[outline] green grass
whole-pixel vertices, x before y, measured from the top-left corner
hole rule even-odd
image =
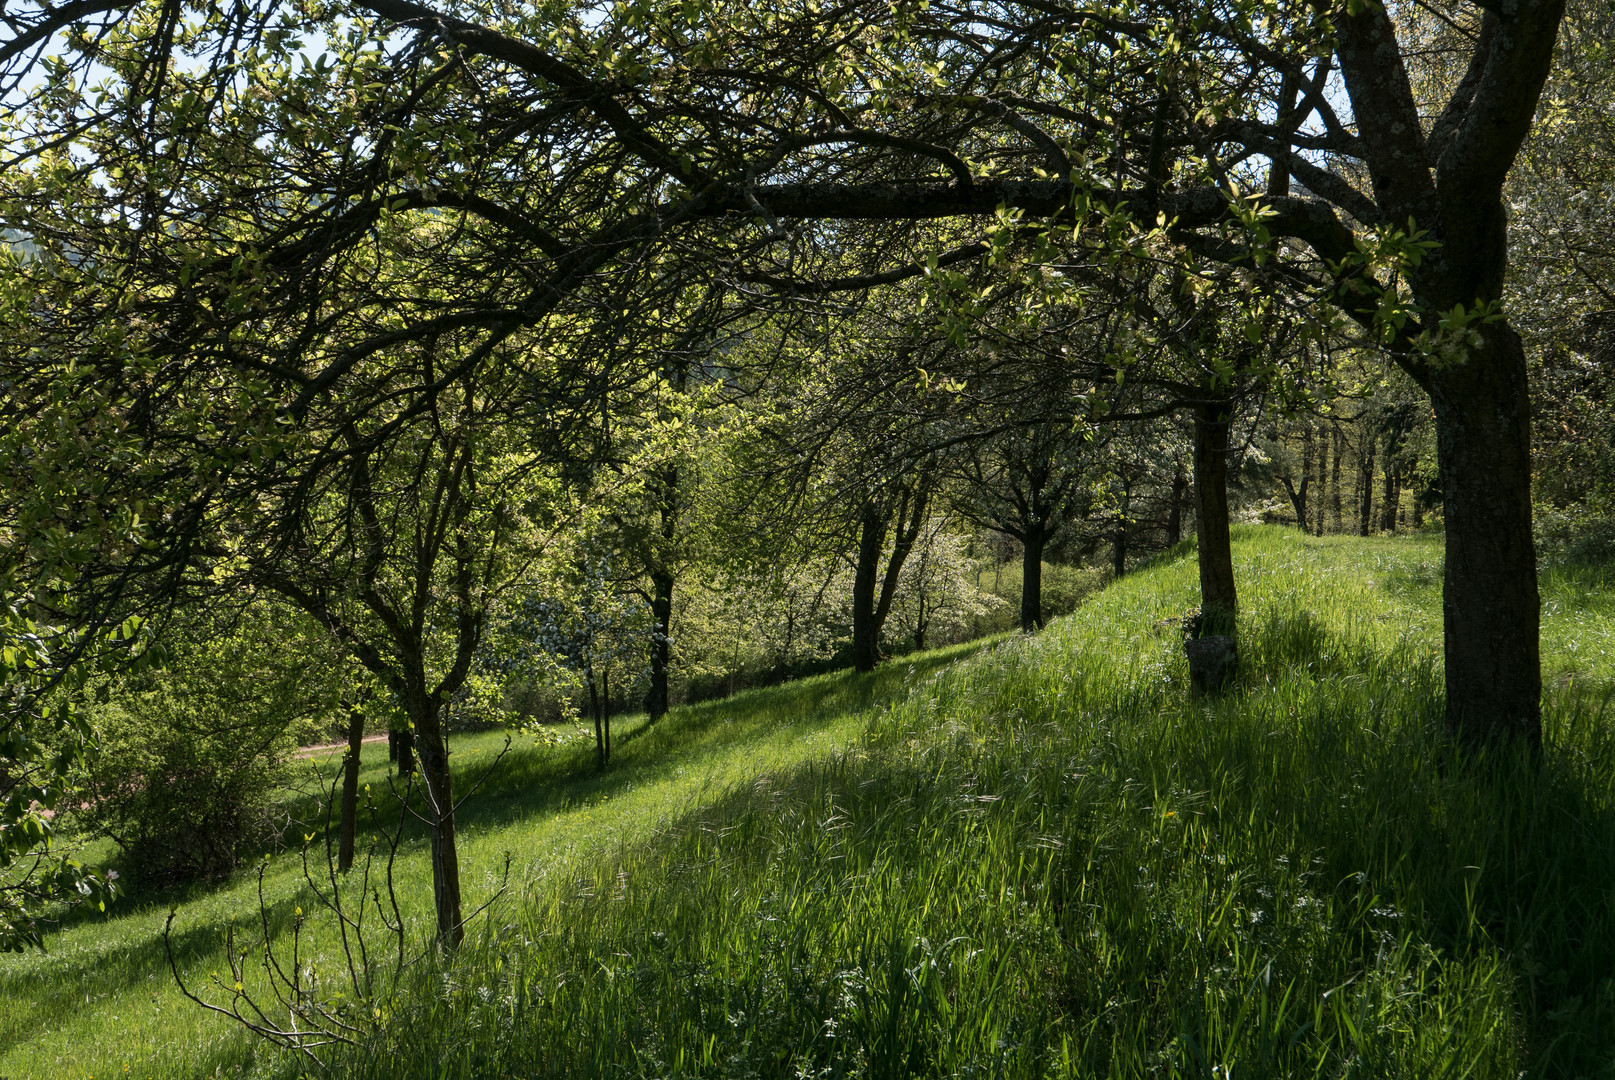
[[[625,745],[611,775],[589,776],[580,750],[531,752],[468,808],[466,874],[475,895],[505,848],[519,852],[521,888],[492,911],[454,961],[421,971],[383,1035],[338,1060],[334,1073],[351,1077],[706,1076],[1615,1076],[1615,580],[1568,564],[1543,571],[1546,750],[1537,758],[1459,759],[1440,735],[1440,539],[1305,538],[1287,529],[1236,532],[1243,664],[1234,690],[1210,702],[1190,697],[1174,619],[1194,604],[1196,568],[1183,551],[1117,583],[1035,638],[1007,640],[950,663],[934,655],[860,679],[837,675],[685,711]],[[161,903],[66,929],[52,957],[7,961],[0,972],[6,1051],[1,1076],[115,1075],[117,1039],[142,1037],[153,1075],[194,1076],[236,1062],[268,1075],[291,1067],[177,1004],[150,960]],[[218,960],[216,921],[240,913],[249,891],[241,884],[188,899],[182,911],[197,971]],[[278,860],[276,903],[291,903],[293,878]],[[127,1021],[152,993],[162,1019]],[[14,1031],[61,1026],[53,1036],[22,1040]],[[413,904],[423,904],[417,853]]]
[[[592,741],[557,747],[520,739],[487,784],[463,806],[459,820],[462,870],[468,912],[490,894],[507,851],[513,855],[509,909],[524,895],[545,894],[556,880],[658,830],[764,773],[791,770],[804,761],[827,758],[860,737],[872,707],[902,692],[910,671],[927,672],[981,647],[976,643],[911,657],[907,664],[860,677],[837,673],[677,710],[652,728],[640,717],[614,723],[614,754],[606,774],[594,770]],[[177,905],[176,950],[183,975],[194,985],[223,970],[226,928],[249,933],[259,920],[256,873],[243,873],[222,886],[128,895],[105,916],[81,914],[47,941],[48,953],[0,959],[0,1078],[169,1077],[280,1074],[286,1063],[273,1053],[265,1053],[229,1021],[205,1013],[179,995],[168,970],[160,930],[171,906]],[[401,903],[421,936],[431,927],[428,850],[418,831],[406,838],[399,877]],[[311,906],[295,851],[272,858],[264,888],[276,932],[285,933],[298,906]],[[454,772],[461,790],[484,770],[503,745],[503,734],[487,733],[453,739]],[[385,753],[372,743],[361,779],[380,793],[388,785]],[[328,963],[338,955],[330,928],[311,920],[305,943]],[[293,814],[311,817],[311,799],[292,801]],[[335,755],[307,766],[322,765],[330,777]]]

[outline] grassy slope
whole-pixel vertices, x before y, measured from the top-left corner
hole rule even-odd
[[[553,751],[526,754],[497,790],[478,796],[467,833],[471,888],[504,848],[519,852],[524,901],[503,903],[451,971],[429,973],[385,1039],[341,1061],[339,1072],[375,1076],[992,1074],[997,1075],[1389,1075],[1607,1075],[1615,1043],[1615,756],[1606,709],[1615,680],[1615,589],[1608,580],[1549,573],[1544,587],[1550,746],[1539,767],[1451,761],[1436,733],[1439,547],[1429,540],[1304,540],[1291,531],[1250,530],[1236,544],[1244,614],[1242,686],[1213,704],[1189,701],[1172,618],[1193,603],[1193,562],[1179,559],[1123,581],[1035,639],[1011,642],[935,673],[894,666],[871,682],[837,676],[687,711],[624,747],[613,775],[573,780],[582,761]],[[245,1056],[240,1037],[184,1008],[153,964],[159,904],[65,930],[52,955],[0,965],[0,1076],[101,1075],[192,1075]],[[181,913],[194,971],[218,964],[218,921],[251,895],[243,884],[189,900]],[[271,900],[289,907],[295,883],[284,860],[272,872]]]
[[[830,675],[678,710],[652,729],[640,719],[618,722],[612,767],[604,776],[593,770],[593,744],[558,747],[521,742],[461,811],[461,861],[469,906],[488,896],[505,852],[512,852],[514,893],[545,893],[552,878],[633,842],[765,772],[787,771],[851,744],[865,728],[870,707],[902,691],[906,665],[859,678]],[[278,1071],[230,1022],[205,1014],[180,996],[166,967],[160,929],[171,905],[179,905],[175,937],[182,970],[193,983],[223,969],[226,926],[250,931],[258,917],[256,875],[246,873],[222,887],[126,897],[105,917],[84,917],[48,939],[48,954],[0,958],[0,1078],[185,1077]],[[278,931],[289,925],[294,908],[308,903],[294,852],[271,860],[264,887]],[[429,871],[423,839],[409,841],[400,878],[401,903],[423,928],[429,925]],[[456,777],[462,791],[502,747],[503,737],[495,733],[458,738],[453,745]],[[910,658],[918,672],[929,671],[980,647],[979,643]],[[384,755],[371,747],[361,781],[382,791],[387,782]],[[331,955],[331,941],[314,926],[315,952]]]
[[[1615,1053],[1615,808],[1611,800],[1615,755],[1607,726],[1615,605],[1608,584],[1548,576],[1545,645],[1553,745],[1540,763],[1453,761],[1440,737],[1436,666],[1438,549],[1430,540],[1314,540],[1269,529],[1243,533],[1235,552],[1245,590],[1245,665],[1239,690],[1212,704],[1188,700],[1172,619],[1192,604],[1195,568],[1186,559],[1124,581],[1037,639],[1010,643],[942,672],[878,718],[856,752],[737,794],[488,932],[439,990],[417,996],[409,1017],[339,1070],[355,1076],[709,1075],[1432,1076],[1606,1075]]]

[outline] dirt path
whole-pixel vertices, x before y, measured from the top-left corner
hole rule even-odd
[[[294,754],[294,758],[305,759],[329,752],[345,750],[349,744],[345,741],[299,748]],[[384,733],[365,736],[362,740],[362,744],[372,744],[385,742],[389,736]]]

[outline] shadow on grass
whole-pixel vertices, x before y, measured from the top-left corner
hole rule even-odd
[[[896,699],[908,685],[999,640],[996,636],[903,658],[867,674],[835,672],[676,709],[654,726],[637,716],[614,741],[613,760],[603,773],[597,768],[592,741],[560,746],[522,747],[518,743],[457,814],[459,831],[503,826],[606,799],[625,790],[674,773],[700,759],[760,745],[784,730],[816,731],[844,714]],[[53,931],[63,931],[87,923],[112,923],[191,903],[242,883],[254,870],[246,869],[218,880],[177,886],[151,886],[132,881],[105,913],[81,906],[59,912]],[[297,841],[299,832],[325,833],[323,799],[337,773],[335,754],[296,764],[305,782],[278,809],[287,841]],[[461,793],[482,776],[492,752],[479,746],[475,760],[453,768],[453,781]],[[253,848],[241,861],[249,869],[267,852],[278,859],[297,858],[296,845]],[[401,836],[401,853],[416,849],[427,837],[426,828],[412,817]],[[360,850],[379,835],[363,812],[357,839]],[[378,802],[385,804],[391,797],[378,789]],[[313,774],[321,777],[316,794]],[[367,772],[378,763],[366,761]]]
[[[500,1011],[423,986],[400,1024],[350,1063],[354,1076],[416,1076],[398,1063],[455,1061],[444,1076],[496,1075],[535,1060],[564,1075],[654,1075],[657,1055],[701,1055],[765,1074],[785,1059],[827,1070],[890,1059],[893,1075],[940,1075],[994,1061],[1001,1076],[1045,1076],[1062,1048],[1096,1076],[1172,1059],[1185,1074],[1204,1074],[1204,1058],[1250,1062],[1255,1075],[1331,1074],[1358,1065],[1369,1075],[1434,1075],[1480,1065],[1474,1075],[1597,1075],[1615,1051],[1615,931],[1615,805],[1608,780],[1615,755],[1603,716],[1547,754],[1457,759],[1427,724],[1376,722],[1370,693],[1313,701],[1314,713],[1279,729],[1282,693],[1121,719],[1138,729],[1095,752],[1088,733],[1033,721],[1000,739],[935,758],[907,758],[901,749],[797,767],[761,786],[734,789],[597,864],[531,913],[528,926],[490,929],[450,986],[543,985],[535,998],[493,995]],[[1037,973],[1028,984],[1004,983],[1003,971]]]
[[[164,905],[154,902],[124,913],[120,919],[135,924],[125,939],[73,954],[71,965],[57,965],[49,975],[25,974],[29,1019],[24,1028],[12,1032],[12,1017],[0,1025],[0,1045],[14,1037],[35,1034],[40,1019],[71,1015],[84,1006],[86,985],[82,976],[93,973],[94,995],[104,997],[148,982],[156,972],[165,984],[171,979],[167,949],[160,929]],[[204,989],[209,971],[225,971],[224,955],[229,926],[225,924],[180,918],[171,936],[174,958],[192,991]],[[240,942],[260,939],[266,919],[272,938],[289,933],[297,905],[309,903],[306,886],[301,886],[285,897],[271,900],[261,910],[255,905],[234,922]],[[188,969],[211,958],[214,965],[208,972]],[[172,901],[177,905],[185,900],[181,890],[173,890]],[[8,983],[17,976],[7,972],[0,980]]]

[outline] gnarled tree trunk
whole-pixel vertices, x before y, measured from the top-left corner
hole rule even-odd
[[[1045,529],[1028,527],[1023,537],[1022,595],[1020,613],[1020,627],[1023,632],[1031,633],[1043,628],[1044,622],[1041,605],[1041,579],[1042,561],[1046,538]]]
[[[364,713],[356,707],[350,711],[348,731],[348,746],[344,761],[344,773],[340,812],[338,856],[338,870],[344,872],[351,868],[354,858],[356,830],[357,795],[364,727]]]
[[[674,584],[673,573],[664,569],[659,569],[651,574],[652,593],[651,609],[656,631],[651,650],[650,687],[646,702],[650,722],[654,723],[669,710],[670,640],[669,636]]]
[[[1471,350],[1466,363],[1434,374],[1428,383],[1435,410],[1437,442],[1444,497],[1446,548],[1443,598],[1447,726],[1452,733],[1475,745],[1521,740],[1536,747],[1541,742],[1539,626],[1540,608],[1532,524],[1529,402],[1526,363],[1520,338],[1506,322],[1483,327],[1483,347]]]
[[[451,948],[457,947],[463,937],[463,922],[452,784],[446,743],[441,724],[441,704],[434,695],[415,694],[409,704],[414,725],[424,787],[427,822],[430,834],[437,935],[439,942]]]
[[[852,604],[852,644],[854,667],[860,672],[872,671],[880,660],[878,644],[879,626],[876,620],[876,582],[887,526],[886,518],[871,499],[865,502],[860,512],[859,551],[854,578]]]
[[[650,688],[646,700],[649,721],[654,724],[669,709],[669,675],[671,655],[670,629],[675,578],[670,564],[679,515],[679,471],[675,466],[662,470],[660,506],[660,547],[654,554],[651,574],[651,609],[656,628],[651,650]],[[682,374],[676,384],[683,389]]]
[[[1227,473],[1232,404],[1226,400],[1198,404],[1194,410],[1194,482],[1197,513],[1198,560],[1201,592],[1201,633],[1233,635],[1237,606],[1237,595],[1232,565],[1227,492]]]

